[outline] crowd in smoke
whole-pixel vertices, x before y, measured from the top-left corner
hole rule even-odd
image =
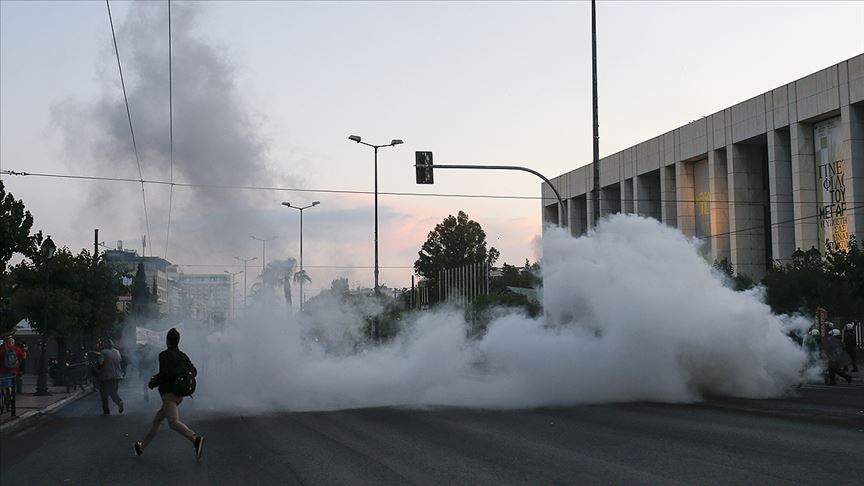
[[[757,291],[736,292],[724,286],[722,279],[700,255],[697,243],[651,219],[621,215],[604,220],[593,234],[577,239],[551,228],[543,239],[543,296],[545,315],[534,319],[512,311],[494,320],[481,338],[467,338],[463,311],[453,308],[419,312],[406,319],[396,339],[381,345],[360,345],[365,317],[338,305],[318,306],[298,320],[281,310],[261,309],[202,339],[188,339],[182,344],[193,359],[203,363],[199,380],[200,406],[219,411],[263,412],[285,410],[320,410],[377,406],[458,406],[504,408],[585,403],[640,401],[689,402],[711,395],[767,397],[780,395],[802,379],[808,357],[786,334],[791,330],[805,330],[811,323],[805,318],[773,315]],[[318,325],[328,332],[309,333]]]

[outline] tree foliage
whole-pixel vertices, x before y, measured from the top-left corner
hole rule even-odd
[[[11,306],[36,329],[51,336],[62,337],[99,336],[105,334],[113,334],[120,316],[116,306],[118,293],[122,285],[120,277],[101,258],[95,259],[85,250],[75,256],[66,248],[60,248],[49,261],[36,252],[30,260],[25,260],[11,269],[16,288],[10,297]]]
[[[762,282],[766,289],[768,303],[776,313],[804,312],[810,314],[818,307],[825,307],[832,315],[849,316],[859,316],[864,314],[864,246],[852,236],[847,251],[834,247],[829,247],[824,256],[814,247],[807,251],[798,250],[793,255],[792,261],[785,264],[775,263]]]
[[[486,235],[479,223],[470,219],[466,212],[460,211],[457,216],[450,215],[429,232],[427,239],[419,252],[419,257],[414,264],[415,271],[430,282],[433,287],[437,287],[439,272],[446,269],[464,266],[469,264],[484,263],[494,264],[500,254],[494,247],[487,249]]]
[[[0,179],[0,271],[5,272],[7,264],[16,252],[28,257],[34,253],[37,246],[37,239],[41,242],[41,232],[37,235],[30,235],[33,223],[33,218],[30,212],[26,210],[23,202],[14,198],[13,194],[6,193],[4,183]]]

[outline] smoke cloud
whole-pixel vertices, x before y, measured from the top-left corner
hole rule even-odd
[[[457,309],[416,313],[405,322],[402,334],[385,346],[366,346],[360,339],[364,316],[377,310],[351,311],[336,302],[297,322],[284,310],[230,324],[226,330],[203,339],[187,338],[180,345],[200,366],[197,406],[225,412],[262,412],[292,410],[322,410],[377,406],[430,406],[447,405],[492,408],[635,401],[690,402],[708,395],[767,397],[781,395],[801,380],[806,354],[784,334],[791,329],[805,329],[810,324],[804,318],[773,315],[758,291],[736,292],[725,287],[722,280],[700,256],[697,243],[654,220],[621,214],[603,221],[592,235],[575,238],[551,228],[543,239],[543,263],[545,318],[531,319],[512,311],[494,320],[482,339],[467,339],[463,313]]]
[[[261,122],[247,104],[238,82],[239,76],[226,49],[196,32],[199,12],[194,5],[173,4],[172,12],[174,179],[188,183],[215,186],[260,185],[300,185],[300,179],[290,174],[290,167],[274,172],[267,141],[261,134]],[[125,19],[115,18],[117,38],[143,177],[147,179],[170,180],[171,156],[169,121],[168,17],[166,4],[134,3]],[[285,225],[285,215],[276,211],[261,211],[278,204],[269,193],[198,187],[174,189],[171,248],[183,248],[186,255],[197,257],[215,253],[232,253],[248,247],[247,235],[264,232],[266,238]],[[64,136],[67,153],[73,155],[69,162],[79,172],[138,178],[138,171],[112,45],[106,45],[99,60],[100,79],[104,82],[99,96],[93,100],[66,99],[54,104],[52,111],[55,124]],[[99,185],[91,196],[87,216],[91,213],[118,223],[116,215],[122,212],[128,222],[126,231],[143,232],[144,224],[140,187],[134,184],[121,185]],[[168,216],[169,187],[146,185],[152,239],[158,254],[163,246]]]

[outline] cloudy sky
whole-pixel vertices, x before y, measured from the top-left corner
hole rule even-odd
[[[174,187],[169,239],[167,224],[171,194],[167,186],[145,185],[146,221],[140,184],[47,178],[3,176],[8,191],[23,199],[36,218],[35,226],[74,250],[92,246],[93,227],[108,245],[139,249],[149,221],[150,253],[180,263],[189,274],[231,269],[235,256],[261,258],[261,245],[248,236],[279,237],[267,246],[267,260],[298,256],[298,213],[279,204],[322,202],[304,216],[304,255],[314,290],[343,275],[354,285],[372,285],[373,242],[373,153],[346,138],[354,133],[375,144],[400,137],[406,144],[379,152],[379,189],[387,192],[518,196],[522,199],[384,195],[380,196],[381,284],[398,287],[410,285],[411,266],[428,231],[449,214],[464,210],[485,228],[490,243],[501,250],[503,261],[517,263],[537,257],[535,242],[540,232],[539,181],[526,174],[438,171],[433,186],[414,185],[413,151],[433,150],[437,163],[526,164],[552,178],[591,161],[590,3],[586,2],[305,2],[171,2],[175,181],[212,187]],[[606,155],[863,52],[864,2],[655,2],[598,2],[601,156]],[[4,170],[126,178],[138,178],[105,2],[1,2],[0,7],[0,162]],[[164,181],[170,180],[168,24],[167,2],[110,2],[143,178]],[[211,186],[259,186],[358,193],[226,189]]]

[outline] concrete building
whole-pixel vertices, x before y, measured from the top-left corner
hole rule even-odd
[[[544,224],[564,223],[574,236],[586,233],[592,225],[594,210],[602,216],[620,212],[650,216],[681,230],[686,235],[706,240],[707,257],[716,260],[728,258],[737,272],[759,280],[773,260],[787,261],[795,250],[848,245],[849,234],[864,238],[864,53],[599,160],[601,194],[599,208],[592,207],[593,163],[551,179],[565,203],[561,208],[547,183],[541,184]]]
[[[231,276],[226,274],[185,274],[179,273],[177,278],[184,297],[183,307],[189,312],[194,319],[216,323],[225,322],[232,314],[232,287]]]
[[[176,267],[166,260],[156,257],[139,256],[135,250],[129,250],[119,249],[115,250],[105,250],[104,255],[105,261],[119,273],[134,277],[139,263],[143,263],[148,287],[152,289],[155,278],[159,308],[162,314],[171,313],[176,303],[172,305],[171,298],[174,282],[169,278],[177,272]]]

